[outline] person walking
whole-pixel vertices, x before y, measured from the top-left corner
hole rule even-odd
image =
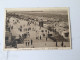
[[[47,38],[46,36],[46,40],[47,42]]]
[[[31,38],[31,46],[33,44],[33,40]]]
[[[26,45],[27,47],[27,43],[26,41]]]
[[[63,47],[63,42],[62,40],[61,46]]]
[[[56,42],[56,48],[57,46],[57,40]]]
[[[28,41],[28,47],[29,45],[29,39]]]
[[[40,36],[40,41],[41,39],[41,34]]]

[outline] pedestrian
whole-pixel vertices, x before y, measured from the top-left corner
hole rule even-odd
[[[41,39],[41,34],[40,36],[40,41]]]
[[[15,48],[17,48],[17,43],[19,42],[15,41]]]
[[[22,32],[22,29],[20,29],[20,32]]]
[[[46,36],[46,40],[47,42],[47,38]]]
[[[26,45],[27,47],[27,43],[26,41]]]
[[[31,38],[31,46],[33,42]]]
[[[19,38],[21,38],[21,35],[19,35]]]
[[[63,42],[62,40],[61,46],[63,47]]]
[[[13,29],[13,26],[11,26],[11,29]]]
[[[56,42],[56,48],[57,46],[57,40]]]
[[[48,33],[49,35],[49,30]]]
[[[29,45],[29,39],[28,41],[28,47]]]

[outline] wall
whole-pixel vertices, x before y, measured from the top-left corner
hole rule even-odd
[[[80,1],[78,0],[0,0],[0,60],[80,60],[80,25],[79,27],[80,23]],[[17,51],[4,51],[3,48],[3,43],[4,37],[3,39],[4,33],[4,25],[5,27],[4,20],[4,8],[31,8],[34,7],[69,7],[70,9],[70,15],[71,25],[72,39],[72,49],[70,50],[23,50],[19,51],[21,50]]]

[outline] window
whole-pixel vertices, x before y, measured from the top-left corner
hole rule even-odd
[[[65,33],[65,37],[68,37],[69,35],[69,33]]]

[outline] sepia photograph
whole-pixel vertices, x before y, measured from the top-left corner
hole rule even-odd
[[[9,49],[7,50],[13,49],[11,50],[22,49],[27,49],[25,50],[30,49],[71,49],[71,32],[70,25],[69,12],[69,8],[65,7],[59,7],[55,8],[6,8],[5,11],[5,33],[4,31],[5,35],[4,44],[4,49]]]

